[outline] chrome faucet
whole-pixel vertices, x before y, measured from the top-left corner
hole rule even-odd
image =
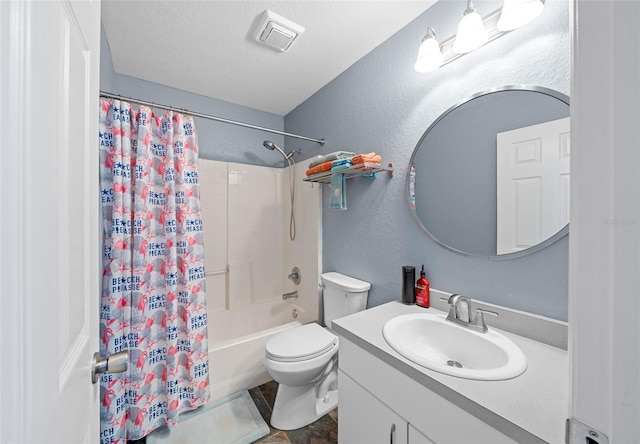
[[[446,319],[447,320],[462,326],[485,334],[488,330],[487,326],[484,320],[484,312],[497,316],[497,313],[480,309],[473,311],[470,299],[459,294],[454,294],[449,297],[448,302],[450,305],[449,313]]]
[[[298,292],[297,290],[292,292],[283,294],[282,296],[283,300],[286,300],[292,298],[298,298]]]

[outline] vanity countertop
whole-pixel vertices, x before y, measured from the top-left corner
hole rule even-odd
[[[569,376],[567,351],[502,330],[496,329],[517,344],[527,357],[528,368],[522,375],[513,379],[500,381],[481,381],[459,378],[436,372],[409,361],[390,347],[383,337],[382,328],[388,320],[402,314],[431,312],[441,314],[447,314],[432,308],[427,309],[414,305],[405,305],[397,301],[388,303],[333,321],[332,329],[337,333],[422,385],[443,397],[518,442],[545,441],[551,443],[564,443],[565,420],[568,416]],[[488,327],[492,328],[489,318]]]

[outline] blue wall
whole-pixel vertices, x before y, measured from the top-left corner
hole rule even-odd
[[[407,202],[405,179],[409,159],[422,134],[437,117],[453,105],[478,92],[501,86],[520,84],[543,86],[569,95],[571,55],[569,15],[569,2],[565,0],[547,0],[543,13],[536,21],[497,40],[432,73],[421,74],[412,70],[419,44],[428,26],[433,26],[441,40],[453,35],[465,3],[458,0],[442,0],[347,70],[285,117],[285,131],[327,138],[326,146],[315,150],[314,154],[343,149],[364,153],[374,151],[382,155],[384,163],[392,162],[396,170],[393,179],[382,175],[374,180],[354,179],[347,182],[347,212],[328,209],[328,186],[323,189],[323,270],[341,272],[373,283],[368,306],[373,306],[400,298],[402,265],[425,265],[432,287],[501,305],[562,320],[567,320],[568,268],[568,236],[539,252],[521,258],[506,260],[484,260],[457,255],[437,245],[422,232],[411,216]],[[475,1],[476,9],[484,15],[498,8],[502,2]],[[287,150],[297,146],[287,140]]]
[[[179,90],[114,72],[113,66],[106,36],[103,29],[101,35],[100,89],[106,92],[185,109],[196,112],[213,115],[250,124],[282,131],[285,119],[281,116]],[[283,136],[195,117],[195,121],[199,144],[199,157],[206,159],[276,167],[285,166],[282,157],[279,153],[266,150],[262,144],[264,140],[270,140],[280,146],[284,146]]]

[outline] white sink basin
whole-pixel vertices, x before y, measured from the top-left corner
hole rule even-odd
[[[491,329],[485,333],[479,333],[445,320],[445,316],[431,313],[419,313],[398,316],[388,321],[383,328],[384,338],[395,351],[415,363],[438,372],[463,378],[479,380],[501,380],[515,378],[524,372],[527,367],[526,357],[517,345],[503,335]]]

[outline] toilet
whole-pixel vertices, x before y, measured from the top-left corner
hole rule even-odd
[[[273,427],[282,430],[294,430],[310,424],[338,406],[337,376],[338,338],[329,328],[325,328],[315,322],[290,329],[274,336],[266,343],[264,364],[270,375],[279,385],[270,421]],[[365,309],[371,284],[336,272],[328,272],[321,275],[323,285],[324,323],[330,327],[333,320]]]

